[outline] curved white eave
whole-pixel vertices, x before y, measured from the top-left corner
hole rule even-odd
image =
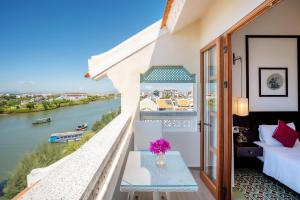
[[[110,50],[99,55],[93,56],[88,60],[89,74],[92,79],[98,80],[104,76],[105,76],[106,72],[115,65],[142,49],[148,45],[156,41],[159,37],[165,33],[165,31],[161,29],[161,19],[143,30]]]
[[[167,26],[171,33],[174,33],[180,30],[194,22],[202,17],[205,14],[207,7],[214,1],[210,0],[174,0],[168,18],[167,22]]]

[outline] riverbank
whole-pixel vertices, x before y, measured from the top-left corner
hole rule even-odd
[[[110,112],[102,115],[101,120],[97,120],[90,131],[86,132],[80,141],[65,143],[55,143],[57,144],[44,143],[40,144],[34,151],[24,156],[18,164],[14,172],[9,177],[7,182],[2,182],[2,188],[4,184],[5,185],[3,190],[4,196],[0,195],[0,199],[10,199],[20,192],[25,189],[27,184],[26,179],[27,175],[31,172],[32,169],[48,166],[66,156],[75,151],[79,148],[86,142],[103,128],[107,124],[111,121],[120,113],[120,108],[116,111]]]
[[[95,101],[88,104],[81,104],[83,105],[64,107],[59,109],[28,113],[18,114],[13,114],[5,115],[0,117],[0,125],[1,129],[0,134],[0,181],[8,178],[12,169],[14,169],[18,162],[27,152],[31,152],[36,148],[38,144],[42,143],[48,140],[51,134],[57,132],[61,132],[74,131],[77,126],[85,122],[86,122],[90,125],[88,129],[90,129],[95,122],[101,118],[103,114],[116,110],[120,107],[120,98],[106,101]],[[37,125],[32,125],[32,122],[42,118],[50,118],[52,119],[51,123]]]
[[[9,99],[5,104],[3,100],[0,103],[0,116],[3,115],[11,114],[26,113],[38,112],[50,110],[54,110],[60,108],[79,105],[86,104],[97,101],[103,101],[112,100],[119,96],[116,94],[108,94],[110,95],[96,96],[88,96],[85,98],[77,100],[71,100],[63,99],[47,101],[39,102],[40,103],[29,102],[25,105],[21,105],[21,102],[15,101],[12,104]]]

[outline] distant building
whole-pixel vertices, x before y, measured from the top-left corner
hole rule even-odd
[[[71,100],[77,100],[84,99],[88,97],[88,94],[86,93],[64,93],[62,97],[62,99]]]
[[[177,99],[176,102],[177,108],[175,109],[180,110],[191,110],[193,107],[193,101],[192,101],[189,99]]]
[[[141,101],[140,102],[140,110],[143,111],[156,111],[158,110],[158,106],[155,102],[148,98],[146,98]]]
[[[190,101],[187,99],[177,99],[176,103],[177,101],[177,106],[180,107],[190,107]]]
[[[157,99],[156,102],[157,105],[159,110],[174,110],[174,105],[172,100],[170,99]]]

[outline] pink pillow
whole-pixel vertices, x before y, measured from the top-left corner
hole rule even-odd
[[[278,120],[278,126],[274,132],[273,136],[271,136],[280,142],[286,147],[293,147],[295,143],[299,136],[299,133],[288,126],[282,121],[280,120]]]

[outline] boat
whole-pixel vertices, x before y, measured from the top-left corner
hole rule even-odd
[[[53,143],[63,143],[73,141],[78,141],[80,140],[84,133],[84,131],[75,131],[71,132],[66,132],[56,133],[52,133],[49,139],[48,138],[48,142]]]
[[[34,125],[40,124],[47,123],[51,122],[51,118],[50,117],[48,118],[42,118],[35,120],[37,121],[32,122],[33,126]]]
[[[88,128],[88,123],[86,122],[82,124],[78,126],[77,125],[76,131],[80,131],[85,130]]]

